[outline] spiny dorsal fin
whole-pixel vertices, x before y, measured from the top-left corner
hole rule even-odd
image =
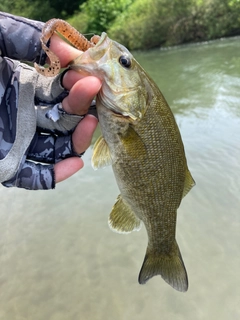
[[[187,194],[192,188],[196,183],[195,182],[191,175],[190,171],[187,168],[186,173],[184,185],[184,188],[182,198],[186,196]]]
[[[121,196],[122,195],[119,195],[115,204],[110,214],[109,219],[109,227],[114,231],[120,233],[129,233],[133,231],[139,231],[141,227],[141,223],[140,219],[135,216],[135,215],[126,203],[125,204]]]
[[[112,160],[109,148],[105,140],[102,136],[100,136],[95,143],[93,148],[92,163],[92,167],[95,169],[97,169],[105,167],[112,164]]]
[[[172,248],[172,251],[168,253],[154,253],[148,248],[139,276],[138,280],[140,284],[145,284],[148,280],[157,275],[161,275],[164,280],[171,286],[175,289],[179,291],[183,292],[187,291],[188,287],[188,282],[187,273],[176,241],[175,241]]]

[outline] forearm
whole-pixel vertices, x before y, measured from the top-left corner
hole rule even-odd
[[[0,12],[0,55],[19,60],[32,62],[36,61],[42,64],[45,62],[46,56],[42,54],[40,39],[42,28],[44,23],[9,14],[4,12]]]

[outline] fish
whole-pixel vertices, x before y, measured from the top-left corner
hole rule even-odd
[[[195,184],[188,167],[181,135],[173,114],[165,98],[156,84],[136,60],[126,47],[109,38],[104,31],[101,36],[95,36],[88,42],[80,33],[77,37],[77,31],[67,23],[58,19],[53,19],[46,23],[41,40],[43,48],[50,59],[50,68],[45,68],[35,65],[36,69],[45,76],[52,76],[58,72],[60,64],[58,57],[51,52],[46,46],[47,41],[55,30],[61,33],[74,44],[79,42],[80,56],[71,62],[69,67],[85,75],[92,75],[98,77],[102,82],[102,86],[96,98],[96,104],[100,126],[102,134],[98,139],[93,148],[92,163],[93,168],[97,169],[112,165],[113,170],[120,192],[109,216],[108,222],[111,229],[116,232],[125,234],[140,230],[143,224],[146,228],[148,239],[146,254],[138,278],[139,284],[144,284],[153,277],[159,275],[172,287],[182,293],[188,290],[188,276],[176,239],[176,233],[177,211],[183,198]]]
[[[97,96],[97,110],[102,134],[96,142],[93,149],[92,164],[95,169],[111,165],[120,191],[109,217],[109,225],[112,230],[121,233],[128,233],[139,230],[144,223],[148,237],[148,243],[145,257],[140,271],[138,280],[140,284],[144,284],[154,276],[159,275],[172,287],[182,293],[188,290],[188,278],[185,266],[175,237],[176,229],[177,211],[183,198],[195,184],[194,180],[188,168],[183,144],[179,130],[173,114],[159,88],[126,48],[111,39],[103,32],[96,45],[82,53],[71,65],[72,69],[87,75],[92,75],[101,79],[102,87]]]

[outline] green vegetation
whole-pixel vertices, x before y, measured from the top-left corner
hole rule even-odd
[[[79,6],[86,0],[73,0],[69,1],[63,0],[44,0],[46,1],[38,0],[1,0],[0,5],[0,11],[3,11],[22,16],[41,21],[46,21],[54,17],[59,18],[65,19],[73,15],[77,11],[79,10]]]
[[[83,3],[80,7],[80,11],[67,21],[82,33],[96,34],[100,34],[104,31],[107,31],[114,22],[116,18],[122,14],[134,0],[88,0]]]
[[[118,17],[114,22],[108,31],[109,36],[124,44],[131,49],[148,48],[173,45],[185,43],[209,40],[217,38],[230,36],[240,34],[240,0],[207,0],[203,1],[199,0],[135,0],[133,4],[128,8],[128,11]]]
[[[53,17],[66,19],[76,28],[82,33],[99,34],[103,31],[106,31],[110,37],[125,45],[130,49],[143,49],[200,41],[208,40],[240,34],[240,0],[126,0],[71,0],[70,2],[65,0],[47,0],[43,2],[40,0],[1,0],[0,6],[0,10],[25,16],[34,19],[45,21]]]

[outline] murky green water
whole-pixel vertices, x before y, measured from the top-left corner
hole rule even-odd
[[[90,165],[91,150],[85,154],[85,168],[75,176],[59,185],[56,190],[45,192],[30,192],[23,190],[0,188],[0,320],[147,320],[169,319],[184,320],[240,319],[240,133],[240,39],[232,39],[207,44],[183,47],[166,51],[156,51],[135,54],[139,61],[149,72],[158,84],[175,113],[182,135],[190,169],[198,185],[184,199],[178,213],[177,238],[187,268],[190,284],[189,291],[183,294],[174,290],[159,277],[155,277],[144,286],[137,284],[137,278],[145,252],[147,240],[144,228],[139,232],[128,235],[120,235],[110,231],[107,224],[107,218],[118,192],[111,168],[93,171]]]

